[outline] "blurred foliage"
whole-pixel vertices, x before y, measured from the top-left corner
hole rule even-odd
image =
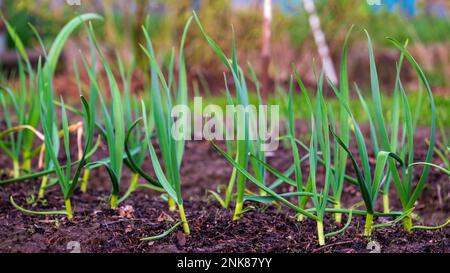
[[[36,19],[31,16],[27,13],[21,11],[11,15],[8,20],[15,23],[13,25],[16,30],[17,34],[21,37],[23,37],[22,41],[23,41],[24,45],[28,47],[32,45],[33,36],[32,31],[29,27],[28,24],[29,22],[36,26]],[[14,48],[14,43],[10,37],[8,35],[7,42],[7,48],[12,49]]]
[[[450,109],[450,98],[443,96],[434,96],[435,100],[437,113],[437,118],[441,120],[443,124],[450,124],[450,112],[447,110]],[[268,105],[277,105],[281,102],[281,117],[285,120],[288,118],[282,114],[287,113],[287,101],[287,91],[280,88],[276,94],[268,96]],[[368,122],[368,118],[363,107],[361,107],[361,101],[357,98],[352,98],[349,102],[350,107],[359,121],[364,122]],[[430,126],[431,122],[431,113],[428,100],[424,98],[420,109],[421,117],[418,121],[419,126]],[[225,96],[211,96],[213,97],[204,98],[203,105],[214,104],[224,109],[226,108],[227,102]],[[419,103],[419,96],[418,92],[408,92],[408,99],[411,109],[415,110]],[[306,120],[310,114],[308,111],[307,107],[296,107],[294,111],[295,118],[304,119]],[[393,98],[390,96],[384,96],[382,106],[388,117],[392,114],[388,112],[392,109],[393,102]],[[334,97],[328,97],[327,101],[336,113],[338,112],[339,106],[339,100]],[[305,105],[304,97],[298,92],[294,92],[294,105]],[[258,99],[254,92],[250,89],[250,104],[256,105],[258,100]],[[365,98],[369,106],[373,104],[369,94]]]
[[[387,36],[403,41],[409,39],[412,43],[417,42],[426,43],[448,41],[450,40],[450,18],[445,19],[428,16],[424,13],[419,14],[413,18],[408,18],[398,13],[390,13],[384,10],[375,11],[368,6],[365,1],[357,0],[342,0],[338,1],[326,0],[316,0],[318,12],[321,18],[321,24],[326,35],[332,45],[336,42],[339,44],[343,40],[348,29],[353,24],[359,28],[364,28],[368,30],[375,43],[380,46],[391,46],[386,40]],[[310,40],[308,18],[303,10],[300,6],[297,12],[303,16],[293,16],[288,19],[288,29],[294,46],[298,46]]]
[[[19,36],[22,37],[22,40],[25,46],[29,47],[32,43],[33,34],[31,29],[29,28],[28,23],[33,23],[31,24],[37,25],[38,17],[34,16],[29,12],[25,1],[6,0],[3,4],[2,9],[2,13],[10,23],[15,29]],[[11,38],[8,35],[7,40],[7,48],[14,49],[14,44]]]
[[[174,44],[181,34],[185,22],[190,15],[193,8],[193,0],[138,0],[120,1],[114,0],[92,1],[84,1],[80,7],[63,4],[52,4],[53,0],[40,0],[39,4],[34,0],[4,0],[2,9],[7,18],[29,45],[32,35],[26,23],[31,22],[39,26],[39,30],[47,36],[54,34],[67,19],[80,13],[96,11],[105,14],[105,30],[103,38],[108,40],[113,46],[124,45],[139,38],[140,27],[148,16],[147,24],[156,42],[161,45]],[[389,45],[385,40],[386,35],[401,40],[409,39],[415,42],[421,42],[425,43],[450,40],[450,19],[428,17],[423,13],[410,19],[397,13],[389,13],[385,11],[374,11],[365,1],[357,0],[316,0],[317,7],[323,29],[331,44],[340,43],[349,27],[354,24],[359,27],[368,29],[375,42],[382,45]],[[260,43],[262,16],[262,9],[256,0],[246,8],[238,8],[232,10],[231,0],[202,0],[199,15],[208,30],[212,33],[212,37],[218,39],[222,47],[226,49],[230,47],[230,33],[231,25],[235,26],[236,35],[240,44],[239,48],[245,51],[248,48],[258,48]],[[273,25],[274,41],[284,32],[288,32],[293,46],[297,47],[306,42],[312,41],[307,15],[300,4],[291,4],[289,12],[281,12],[275,5]],[[196,29],[191,42],[195,46],[203,47]],[[208,57],[213,54],[203,50],[198,54],[205,58],[207,63],[213,61]],[[204,62],[196,55],[191,53],[191,58],[196,61]]]
[[[65,5],[63,0],[57,5],[52,5],[53,0],[39,0],[39,6],[35,0],[4,0],[2,11],[28,46],[37,45],[34,36],[27,23],[30,22],[37,26],[45,41],[50,42],[60,28],[68,19],[84,12],[100,12],[105,18],[105,23],[97,23],[95,27],[99,38],[103,40],[103,46],[109,48],[110,52],[119,51],[126,61],[134,57],[141,68],[145,68],[146,63],[138,43],[143,43],[141,25],[145,24],[151,35],[155,47],[161,59],[166,59],[172,47],[178,44],[185,22],[195,7],[192,0],[136,0],[120,1],[114,0],[92,1],[83,1],[80,7]],[[354,24],[360,29],[365,28],[369,31],[377,48],[391,46],[385,38],[389,36],[401,41],[409,39],[411,44],[418,43],[450,42],[450,19],[439,19],[420,14],[412,18],[407,18],[397,13],[389,13],[385,11],[375,11],[367,5],[366,1],[356,0],[315,0],[323,29],[333,57],[339,56],[342,44],[349,27]],[[257,70],[261,43],[262,8],[259,1],[250,1],[246,8],[233,8],[231,0],[201,0],[201,6],[197,12],[203,23],[205,28],[211,36],[227,54],[231,55],[232,27],[235,32],[239,58],[243,62],[251,60]],[[277,62],[286,63],[298,58],[305,48],[310,50],[315,48],[307,16],[301,4],[294,0],[287,10],[281,11],[276,4],[273,12],[272,39],[274,47],[278,47],[278,52],[288,51],[285,58],[280,58]],[[186,44],[185,55],[191,74],[207,77],[210,74],[220,75],[223,70],[223,66],[206,44],[198,29],[194,27],[190,31]],[[442,72],[447,68],[440,68],[435,71],[428,72],[432,82],[441,85],[448,85],[447,74]],[[353,42],[365,41],[365,36],[356,34],[351,37]],[[271,73],[274,79],[276,73],[284,74],[275,63]]]

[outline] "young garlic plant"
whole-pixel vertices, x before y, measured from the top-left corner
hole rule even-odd
[[[405,230],[409,231],[413,229],[411,214],[415,203],[420,196],[427,179],[435,145],[436,117],[434,98],[428,82],[421,68],[407,50],[398,42],[392,39],[389,40],[398,48],[413,67],[427,90],[431,111],[431,121],[430,142],[420,179],[414,188],[413,181],[413,167],[417,165],[414,161],[414,123],[411,109],[404,89],[398,76],[397,81],[404,121],[403,126],[405,134],[404,148],[397,152],[397,142],[399,138],[397,134],[396,123],[394,118],[391,140],[388,135],[388,127],[383,114],[381,96],[371,40],[366,30],[368,41],[370,59],[371,85],[374,113],[367,113],[371,121],[372,126],[371,130],[372,138],[377,140],[376,144],[377,158],[374,176],[372,178],[367,148],[364,142],[364,137],[348,106],[348,102],[344,99],[334,90],[340,102],[347,110],[352,119],[355,135],[362,164],[362,170],[358,165],[353,155],[342,141],[338,142],[348,153],[355,170],[362,194],[368,213],[366,219],[365,235],[371,235],[374,207],[379,192],[382,187],[383,180],[388,180],[391,176],[394,183],[405,214],[402,217]],[[367,112],[367,104],[361,94],[359,95]],[[397,74],[399,75],[400,65]]]
[[[328,125],[329,121],[328,107],[323,96],[323,73],[322,73],[318,83],[317,98],[315,108],[313,106],[305,89],[301,91],[305,97],[311,117],[311,137],[309,153],[309,159],[310,171],[306,188],[306,191],[312,193],[312,198],[313,204],[317,218],[317,230],[319,245],[325,245],[325,239],[323,222],[325,215],[325,211],[329,201],[329,190],[334,176],[331,169],[331,158],[330,137]],[[322,190],[320,193],[317,191],[316,176],[318,161],[318,152],[320,148],[325,165],[325,182]],[[301,168],[299,159],[294,157],[295,164]],[[307,201],[299,200],[301,206],[305,206]],[[289,99],[292,101],[292,94]]]
[[[107,75],[112,101],[111,109],[109,110],[100,91],[98,83],[94,73],[88,66],[87,61],[83,58],[90,80],[94,85],[94,89],[98,91],[97,95],[99,99],[103,116],[104,127],[100,126],[97,126],[101,131],[107,143],[109,155],[108,159],[92,163],[88,167],[93,168],[99,166],[103,166],[107,171],[110,177],[112,185],[112,192],[110,200],[111,208],[116,208],[118,204],[119,186],[122,175],[123,163],[126,156],[124,149],[125,133],[124,107],[118,85],[114,75],[103,53],[98,44],[92,25],[89,25],[89,32],[92,43],[96,49]]]
[[[404,164],[401,169],[401,172],[396,168],[393,160],[390,160],[389,167],[399,197],[401,201],[404,212],[408,212],[414,209],[415,202],[419,199],[428,177],[431,166],[426,164],[431,163],[433,157],[436,139],[436,109],[433,94],[429,83],[423,71],[411,54],[407,50],[407,49],[396,40],[388,38],[402,53],[416,72],[419,78],[424,86],[427,93],[431,112],[431,119],[430,140],[425,161],[420,178],[414,188],[413,184],[414,152],[414,123],[406,93],[400,83],[400,89],[403,103],[402,108],[405,116],[404,125],[406,129],[407,147],[406,151],[401,154]],[[371,54],[371,69],[374,81],[372,90],[377,114],[376,125],[381,134],[383,145],[387,146],[389,142],[386,133],[382,115],[378,115],[381,109],[381,101],[379,97],[379,88],[377,88],[377,79],[375,63],[373,59],[373,50],[369,41],[369,47]],[[411,213],[408,213],[403,220],[405,230],[411,231],[413,227]],[[367,34],[370,42],[370,36]]]
[[[136,132],[127,134],[126,140],[127,150],[130,151],[134,150],[137,152],[133,154],[130,152],[125,151],[127,154],[127,158],[125,159],[125,163],[132,171],[130,183],[126,192],[118,201],[120,203],[127,199],[136,189],[150,186],[148,185],[139,183],[139,173],[133,169],[133,165],[129,162],[131,157],[132,158],[134,165],[140,168],[144,161],[146,155],[147,139],[146,137],[142,142],[141,130],[137,130]],[[141,111],[139,106],[138,99],[130,94],[131,83],[135,65],[134,59],[130,64],[127,73],[124,64],[118,53],[117,52],[117,57],[119,69],[123,85],[124,105],[124,111],[126,128],[129,128],[133,123],[136,118],[140,116]],[[149,119],[149,128],[150,132],[153,132],[153,125],[154,123],[153,118],[150,114]]]
[[[152,78],[151,99],[156,135],[164,164],[164,171],[161,165],[152,143],[152,139],[153,127],[151,127],[148,119],[148,113],[144,101],[141,102],[142,106],[142,118],[144,124],[145,136],[145,142],[149,151],[153,167],[157,180],[154,179],[144,171],[138,165],[133,157],[127,157],[134,171],[140,174],[145,179],[157,190],[167,193],[169,204],[169,209],[174,210],[176,205],[177,206],[185,234],[190,235],[190,230],[184,208],[181,190],[181,177],[180,172],[185,146],[186,134],[191,132],[178,132],[180,137],[174,137],[173,132],[175,120],[171,113],[174,99],[177,104],[187,107],[188,99],[187,79],[184,55],[184,47],[186,36],[192,21],[192,16],[186,24],[181,41],[179,57],[179,75],[178,92],[173,96],[170,86],[162,72],[157,62],[156,57],[148,31],[143,27],[144,34],[147,42],[147,48],[141,45],[142,49],[149,58]],[[129,154],[128,142],[133,130],[141,120],[139,118],[128,130],[126,141],[126,150]],[[179,119],[185,119],[188,117],[182,116],[178,116]]]
[[[257,103],[255,106],[255,112],[249,116],[249,125],[252,131],[255,135],[256,140],[250,141],[249,151],[257,158],[249,158],[250,163],[255,176],[255,177],[265,185],[267,174],[264,166],[260,162],[266,163],[266,152],[260,148],[263,146],[261,137],[257,135],[258,129],[260,132],[268,130],[265,128],[263,129],[259,126],[267,126],[267,122],[270,118],[271,113],[268,108],[263,107],[263,101],[260,90],[260,83],[251,64],[247,64],[250,72],[252,80],[256,89],[257,97]],[[228,209],[229,206],[233,197],[233,190],[236,179],[237,172],[236,168],[233,168],[225,193],[225,198],[221,197],[218,192],[209,191],[220,204],[223,208]],[[219,125],[224,133],[227,150],[228,154],[238,159],[238,153],[233,140],[230,140],[225,136],[233,134],[237,134],[238,130],[233,126],[234,131],[230,131],[230,128],[223,128],[223,125]],[[231,106],[235,105],[234,100],[229,90],[228,82],[224,73],[227,101],[227,106]],[[237,122],[237,116],[233,114],[230,118],[234,119],[235,125]],[[262,190],[258,194],[263,195],[266,193]],[[245,195],[244,200],[247,198]]]
[[[70,143],[69,126],[66,109],[63,99],[60,99],[62,132],[64,152],[66,156],[66,161],[65,166],[61,164],[58,158],[60,149],[60,138],[58,130],[59,125],[59,121],[56,115],[54,100],[54,95],[52,81],[52,77],[49,66],[42,66],[39,59],[37,74],[38,101],[40,106],[40,110],[41,124],[44,137],[46,166],[56,173],[57,182],[63,194],[65,203],[65,211],[44,211],[40,212],[27,210],[21,207],[15,203],[11,195],[10,200],[14,207],[26,213],[41,215],[66,214],[68,219],[72,221],[73,215],[71,202],[71,198],[78,184],[79,178],[88,158],[92,154],[89,150],[93,137],[93,123],[91,118],[89,105],[82,95],[81,100],[83,107],[83,114],[84,122],[89,130],[85,133],[86,137],[86,144],[80,160],[73,162],[70,150]],[[72,178],[72,167],[75,163],[77,166]],[[44,174],[46,178],[49,174]]]
[[[0,106],[3,110],[6,127],[4,131],[0,132],[0,149],[11,158],[13,166],[12,177],[17,179],[21,174],[21,170],[26,166],[20,165],[20,159],[25,157],[29,153],[31,158],[31,153],[27,152],[24,156],[23,151],[28,148],[25,147],[24,142],[25,133],[28,131],[34,136],[43,141],[44,137],[42,133],[35,129],[37,126],[27,125],[27,118],[25,114],[26,112],[19,109],[27,109],[26,92],[22,91],[26,89],[21,87],[19,96],[16,95],[14,91],[7,87],[0,86]],[[9,111],[12,110],[18,114],[18,121],[16,125],[13,125],[12,116],[14,115]],[[19,65],[20,83],[23,84],[23,69],[21,65]],[[25,163],[28,160],[24,160]]]
[[[236,90],[236,103],[245,108],[249,105],[248,90],[245,82],[245,78],[242,70],[237,63],[237,58],[234,34],[233,31],[232,53],[232,57],[230,61],[224,53],[209,35],[207,34],[195,12],[194,13],[194,18],[204,37],[210,46],[219,58],[227,67],[230,72],[231,72]],[[246,169],[249,162],[248,152],[250,148],[249,131],[250,124],[249,113],[246,111],[245,115],[237,115],[236,130],[238,138],[236,141],[236,152],[235,152],[240,169]],[[245,175],[238,171],[236,181],[237,188],[235,210],[233,218],[235,220],[239,220],[243,212],[244,204],[244,198],[246,186],[246,179]]]
[[[346,151],[337,145],[335,145],[333,153],[334,167],[334,175],[331,183],[332,195],[336,201],[335,208],[340,210],[341,206],[341,198],[344,186],[348,157]],[[348,41],[353,28],[353,25],[348,32],[344,43],[341,60],[341,64],[339,86],[339,91],[340,95],[344,100],[349,101],[349,88],[347,66],[347,61]],[[345,145],[349,145],[350,139],[350,135],[349,116],[346,110],[342,106],[339,109],[339,130],[342,141]],[[328,111],[331,115],[331,123],[333,131],[337,129],[334,122],[333,111]],[[342,223],[342,215],[339,213],[335,213],[335,219],[336,223]]]
[[[90,56],[91,66],[86,66],[86,70],[90,71],[90,74],[94,75],[96,71],[97,56],[95,47],[90,36],[89,35],[90,43],[89,42],[90,50]],[[97,103],[97,95],[99,91],[94,83],[90,80],[89,87],[89,105],[90,109],[96,109]],[[87,191],[90,175],[90,168],[85,168],[81,183],[80,188],[83,193],[86,193]],[[79,78],[78,67],[74,58],[74,69],[76,78],[78,85],[79,92],[82,93],[81,82]],[[91,119],[95,124],[96,118],[96,111],[91,111]],[[91,163],[88,160],[87,164]],[[88,147],[91,149],[92,147]]]
[[[17,119],[17,123],[14,127],[9,118],[11,115],[8,110],[4,108],[5,113],[5,120],[8,126],[7,131],[1,132],[0,142],[6,136],[10,135],[9,143],[2,142],[0,149],[10,156],[13,162],[13,178],[19,178],[21,171],[31,171],[31,160],[37,153],[33,151],[33,143],[36,137],[41,138],[42,134],[37,131],[37,127],[39,123],[39,106],[37,100],[37,93],[35,79],[36,77],[22,41],[12,26],[2,17],[9,35],[14,43],[16,49],[20,58],[18,62],[19,72],[19,94],[17,97],[13,91],[4,86],[0,86],[0,92],[6,91],[15,109],[18,114]],[[49,55],[49,58],[59,57],[59,53],[54,53],[58,55]],[[26,69],[22,65],[25,61]],[[22,159],[22,164],[19,163]]]

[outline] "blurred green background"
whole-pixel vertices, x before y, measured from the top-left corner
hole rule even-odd
[[[196,10],[206,29],[228,54],[231,50],[232,25],[236,35],[239,60],[242,64],[249,62],[253,64],[257,73],[261,73],[261,50],[263,11],[263,0],[136,0],[120,1],[114,0],[92,1],[79,0],[81,5],[69,5],[65,0],[0,0],[3,15],[15,29],[30,50],[39,48],[37,40],[28,26],[29,22],[36,26],[46,45],[50,46],[53,39],[62,26],[76,15],[86,12],[96,12],[105,16],[105,22],[93,25],[103,41],[103,45],[113,60],[116,50],[128,61],[135,57],[144,71],[146,63],[138,44],[143,41],[140,25],[148,26],[161,60],[165,60],[173,46],[177,47],[186,19]],[[365,87],[369,82],[367,41],[361,29],[367,29],[373,38],[376,50],[376,57],[383,89],[389,90],[393,86],[395,67],[399,54],[386,39],[387,35],[402,41],[409,39],[409,49],[425,69],[437,95],[447,96],[449,92],[450,66],[450,34],[449,3],[445,0],[381,0],[381,6],[372,6],[361,0],[315,0],[316,7],[335,68],[338,69],[342,46],[347,31],[353,24],[357,28],[351,39],[349,58],[350,79]],[[320,58],[303,5],[301,0],[273,0],[273,13],[271,45],[271,59],[268,73],[274,89],[287,84],[294,63],[309,86],[313,86],[315,81],[313,70],[314,63],[320,64]],[[193,89],[209,93],[220,92],[224,86],[222,73],[225,69],[201,36],[198,28],[194,27],[190,30],[186,47],[186,59]],[[65,61],[70,63],[79,50],[87,50],[87,32],[81,28],[66,48]],[[415,89],[413,74],[405,70],[403,78],[411,89]],[[62,76],[73,77],[69,65],[63,65]],[[13,43],[7,36],[5,52],[13,50]],[[5,33],[4,27],[0,25],[0,32]],[[71,89],[65,83],[64,88]]]

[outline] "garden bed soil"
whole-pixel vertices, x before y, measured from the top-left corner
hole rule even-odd
[[[296,221],[294,213],[283,206],[265,206],[247,203],[251,210],[243,215],[242,219],[236,222],[231,221],[233,211],[222,209],[218,203],[208,192],[224,186],[229,178],[231,167],[212,147],[208,142],[187,142],[182,169],[182,187],[187,217],[191,228],[191,236],[185,236],[181,229],[158,241],[141,241],[139,238],[161,234],[177,221],[178,213],[168,211],[167,204],[154,192],[140,189],[134,193],[115,210],[109,208],[110,181],[104,170],[92,170],[88,192],[84,194],[77,190],[72,200],[74,219],[71,223],[64,216],[38,216],[25,214],[13,208],[9,200],[12,195],[18,204],[33,210],[47,210],[62,209],[64,203],[58,186],[48,189],[45,201],[31,205],[30,198],[36,195],[40,182],[36,180],[0,187],[0,252],[70,252],[69,241],[80,242],[81,252],[301,252],[342,252],[347,253],[372,251],[367,248],[370,241],[376,241],[383,252],[450,252],[450,227],[433,231],[417,230],[410,233],[403,231],[401,225],[375,230],[371,239],[363,237],[364,217],[354,217],[350,226],[343,234],[328,238],[326,246],[318,247],[315,222],[310,220]],[[436,225],[445,222],[449,216],[450,206],[450,179],[433,169],[422,196],[415,206],[416,224]],[[281,170],[288,168],[292,161],[290,152],[282,147],[268,161]],[[360,201],[361,197],[355,185],[345,185],[343,196],[343,205],[348,207]],[[426,145],[422,142],[428,131],[422,129],[416,134],[418,159],[425,157]],[[10,167],[6,156],[0,153],[0,171]],[[401,209],[392,185],[391,201],[393,209]],[[330,219],[325,222],[325,232],[340,229]],[[121,187],[123,193],[128,183],[130,174],[126,169]],[[94,156],[100,158],[106,156],[105,146]],[[323,169],[319,167],[318,174],[319,184],[323,179]],[[152,165],[147,159],[143,169],[150,170]],[[349,174],[353,174],[353,168],[348,165]],[[7,174],[0,174],[0,179],[5,179]],[[389,220],[379,218],[377,222]],[[279,190],[290,190],[286,187]]]

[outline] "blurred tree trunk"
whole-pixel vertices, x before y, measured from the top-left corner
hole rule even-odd
[[[263,13],[264,11],[263,20],[262,44],[261,53],[261,77],[262,97],[266,98],[270,88],[269,68],[271,55],[271,45],[270,47],[271,39],[272,9],[272,0],[264,0],[264,4]]]
[[[335,84],[337,84],[338,80],[332,59],[331,59],[328,46],[326,42],[325,36],[322,30],[321,31],[320,19],[317,14],[314,2],[313,0],[303,0],[304,7],[309,15],[309,21],[314,38],[316,44],[318,48],[319,54],[322,59],[323,68],[326,76]]]

